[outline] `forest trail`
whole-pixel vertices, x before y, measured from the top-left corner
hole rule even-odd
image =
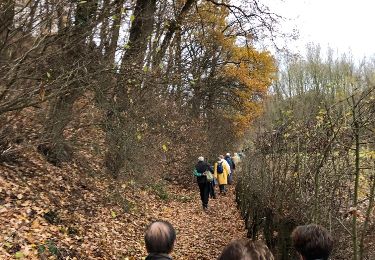
[[[177,239],[173,254],[174,259],[216,259],[225,245],[234,239],[245,237],[244,224],[236,207],[234,191],[234,185],[228,187],[227,195],[210,200],[208,213],[202,211],[198,186],[192,183],[191,188],[184,188],[174,183],[164,181],[142,186],[142,181],[138,180],[115,181],[104,176],[94,176],[76,162],[56,167],[49,164],[35,151],[31,149],[24,151],[16,161],[4,162],[0,164],[0,222],[2,226],[0,233],[0,259],[7,259],[137,259],[144,259],[146,252],[143,239],[145,228],[152,220],[161,219],[170,221],[176,229]],[[92,165],[94,172],[96,166]]]
[[[165,219],[171,222],[176,229],[177,233],[177,241],[173,256],[177,259],[216,259],[222,250],[231,240],[239,238],[244,238],[246,234],[243,221],[236,207],[234,185],[228,185],[228,193],[224,196],[218,195],[216,199],[210,199],[209,204],[209,209],[207,213],[202,210],[200,200],[198,187],[192,191],[185,190],[181,191],[172,186],[174,193],[179,196],[187,196],[191,198],[191,201],[183,203],[173,200],[164,205],[160,205],[162,210],[156,211],[153,216],[158,219]]]

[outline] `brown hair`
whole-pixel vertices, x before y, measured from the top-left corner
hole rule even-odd
[[[333,246],[333,241],[331,236],[327,230],[323,227],[315,224],[311,224],[309,225],[299,226],[295,228],[291,235],[294,247],[304,258],[305,260],[322,259],[327,260],[332,250]]]
[[[249,240],[235,240],[226,246],[221,254],[217,260],[275,260],[271,252],[268,248],[263,242],[259,241],[254,242]]]

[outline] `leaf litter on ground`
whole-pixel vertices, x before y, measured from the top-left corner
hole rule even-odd
[[[25,150],[21,159],[14,165],[4,163],[0,164],[0,221],[2,225],[0,232],[0,259],[143,259],[147,254],[144,243],[144,231],[151,221],[159,219],[168,220],[176,229],[177,239],[172,256],[176,259],[216,259],[224,247],[233,239],[244,238],[246,234],[243,221],[236,207],[234,199],[234,186],[230,186],[227,195],[210,200],[208,213],[203,211],[200,203],[198,187],[194,184],[189,188],[166,182],[162,193],[169,195],[161,198],[153,189],[138,185],[133,179],[117,181],[105,176],[94,176],[85,173],[78,163],[64,164],[60,167],[49,165],[37,151],[31,149]]]

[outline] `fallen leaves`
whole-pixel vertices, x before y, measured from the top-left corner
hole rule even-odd
[[[167,182],[156,186],[139,185],[135,179],[115,182],[111,179],[85,176],[77,164],[66,164],[59,168],[47,164],[38,154],[27,150],[28,159],[16,167],[0,164],[0,221],[3,227],[0,231],[0,259],[142,259],[147,255],[144,243],[144,232],[146,227],[152,220],[161,219],[170,221],[177,230],[177,242],[172,256],[176,259],[211,259],[218,255],[222,249],[230,240],[245,236],[243,223],[236,208],[234,200],[234,187],[230,187],[228,195],[210,201],[208,213],[202,212],[198,189],[194,184],[189,190]],[[200,245],[204,241],[205,249]],[[159,196],[161,191],[166,196]]]

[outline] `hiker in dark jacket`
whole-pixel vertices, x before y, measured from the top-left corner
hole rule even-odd
[[[230,153],[227,153],[224,159],[226,160],[230,167],[230,173],[228,177],[228,184],[232,184],[233,180],[233,177],[235,166],[234,162],[232,161]]]
[[[169,222],[165,221],[155,221],[150,224],[147,229],[145,235],[145,243],[148,254],[149,253],[145,260],[172,260],[170,253],[172,252],[176,238],[176,233],[173,227]]]
[[[217,198],[215,192],[215,187],[217,180],[214,179],[213,181],[209,183],[209,194],[210,198],[215,199]],[[213,175],[214,173],[214,169],[212,164],[210,163],[209,162],[210,171]]]
[[[202,202],[203,209],[206,210],[208,209],[208,205],[210,188],[211,183],[208,182],[205,173],[206,171],[210,171],[210,165],[206,162],[204,161],[204,157],[200,156],[198,159],[198,162],[195,167],[195,174],[194,174],[197,178],[197,182],[199,187],[201,200]]]

